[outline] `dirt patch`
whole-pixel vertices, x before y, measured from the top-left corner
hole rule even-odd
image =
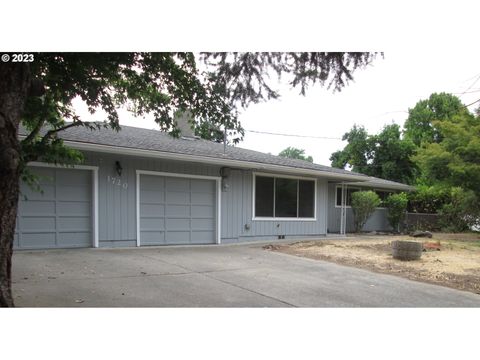
[[[399,276],[414,280],[426,282],[472,292],[480,294],[480,235],[472,233],[456,234],[434,233],[433,239],[415,239],[408,236],[352,236],[345,239],[333,239],[310,241],[302,241],[289,244],[267,245],[263,249],[314,259],[330,261],[344,265],[361,268],[381,273],[385,273]],[[391,245],[392,240],[399,240],[420,241],[426,245],[421,259],[413,261],[403,261],[392,258]]]

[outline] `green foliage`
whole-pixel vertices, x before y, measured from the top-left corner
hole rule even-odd
[[[442,122],[450,119],[459,114],[464,114],[468,112],[461,102],[459,98],[453,95],[446,93],[432,93],[428,100],[422,100],[417,103],[413,109],[409,109],[409,115],[404,125],[405,131],[405,137],[413,142],[417,146],[434,142],[440,142],[444,138],[435,124],[435,122]]]
[[[383,202],[384,205],[387,209],[387,218],[389,222],[393,229],[399,231],[400,224],[405,218],[408,201],[407,193],[398,193],[396,194],[392,194],[387,197]]]
[[[372,158],[371,149],[371,144],[368,133],[363,126],[358,126],[355,124],[350,131],[346,133],[342,136],[342,140],[348,142],[344,149],[333,153],[330,158],[332,167],[340,168],[344,169],[347,165],[351,166],[353,171],[368,174],[371,170],[368,164]]]
[[[352,171],[362,173],[367,175],[409,184],[413,182],[416,174],[416,168],[411,158],[415,151],[415,145],[409,140],[402,139],[400,128],[397,124],[392,124],[384,127],[382,131],[376,135],[369,135],[363,127],[354,125],[350,132],[344,134],[342,139],[348,141],[348,143],[343,150],[333,153],[330,159],[333,167],[344,168],[348,165],[352,167]]]
[[[351,203],[352,209],[354,216],[354,221],[355,231],[357,232],[361,231],[361,230],[369,218],[380,204],[381,202],[380,197],[373,191],[358,191],[351,194],[352,199]]]
[[[422,170],[423,181],[428,184],[442,184],[445,186],[455,186],[474,191],[477,196],[480,196],[480,118],[469,114],[455,115],[449,121],[435,122],[434,123],[442,138],[442,142],[426,144],[424,148],[419,149],[418,154],[413,158]]]
[[[408,211],[416,213],[429,213],[431,214],[438,213],[442,206],[450,201],[450,188],[446,186],[440,184],[430,185],[421,184],[416,186],[416,190],[408,193]]]
[[[440,212],[440,218],[442,227],[446,231],[459,232],[468,230],[472,226],[480,224],[480,199],[473,191],[469,190],[466,191],[459,187],[452,187],[450,195],[451,201],[443,206]]]
[[[287,148],[281,151],[278,155],[278,156],[287,158],[303,160],[313,163],[313,159],[312,156],[309,156],[305,155],[305,150],[292,147],[287,147]]]

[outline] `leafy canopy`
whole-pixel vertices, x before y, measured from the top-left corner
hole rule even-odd
[[[312,156],[309,156],[305,155],[305,151],[304,149],[300,149],[293,147],[287,147],[287,148],[281,151],[278,155],[278,156],[287,158],[303,160],[314,163],[313,162],[313,160]]]
[[[464,113],[453,116],[449,121],[434,121],[433,123],[442,138],[442,141],[427,144],[417,152],[419,153],[413,158],[419,165],[423,173],[422,181],[428,185],[439,184],[450,186],[462,187],[466,190],[471,190],[480,197],[480,117],[476,117],[468,113]]]
[[[363,126],[354,125],[352,129],[341,138],[348,142],[344,149],[333,153],[330,158],[332,167],[343,168],[350,166],[353,171],[380,178],[409,184],[414,181],[416,169],[411,157],[415,152],[415,145],[410,141],[402,138],[399,125],[395,124],[391,124],[384,127],[382,131],[376,135],[369,135]]]
[[[462,103],[459,98],[451,94],[445,93],[433,93],[428,99],[419,101],[413,108],[408,110],[409,115],[404,125],[404,132],[406,138],[411,140],[416,146],[420,146],[424,143],[441,142],[443,137],[436,124],[440,122],[451,120],[454,116],[467,113],[469,112]]]

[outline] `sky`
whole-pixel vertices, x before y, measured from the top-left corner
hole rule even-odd
[[[299,89],[291,88],[285,83],[277,84],[281,94],[280,99],[252,105],[242,111],[239,119],[246,131],[244,140],[236,146],[276,155],[288,146],[304,149],[306,154],[312,156],[315,163],[330,165],[330,157],[332,153],[343,148],[347,144],[340,138],[356,124],[364,126],[370,134],[379,132],[385,125],[396,123],[402,126],[408,115],[408,109],[413,108],[419,100],[426,99],[434,92],[448,92],[460,97],[465,105],[480,99],[480,53],[447,51],[437,52],[431,51],[423,53],[406,51],[386,51],[383,58],[379,56],[366,69],[357,69],[354,75],[354,81],[349,83],[343,90],[335,92],[319,85],[310,87],[305,97],[299,94]],[[125,110],[120,110],[120,124],[158,130],[158,126],[153,120],[146,118],[136,118]],[[103,120],[103,115],[100,111],[91,117],[78,100],[75,105],[82,117],[94,120]],[[299,136],[284,136],[264,134],[256,132],[280,133]],[[480,103],[468,107],[472,112]]]

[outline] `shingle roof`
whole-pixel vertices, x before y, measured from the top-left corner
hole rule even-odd
[[[300,160],[285,158],[235,146],[227,146],[224,152],[224,145],[201,139],[174,138],[165,132],[122,125],[119,132],[105,128],[98,130],[90,130],[84,127],[72,127],[58,133],[62,140],[80,143],[106,145],[121,148],[137,149],[155,151],[167,153],[208,157],[215,159],[244,161],[256,164],[271,164],[290,168],[310,170],[331,174],[337,174],[342,177],[346,175],[354,176],[368,182],[374,182],[377,186],[396,187],[406,185],[372,177],[361,174]],[[24,130],[20,128],[20,134],[25,134]]]

